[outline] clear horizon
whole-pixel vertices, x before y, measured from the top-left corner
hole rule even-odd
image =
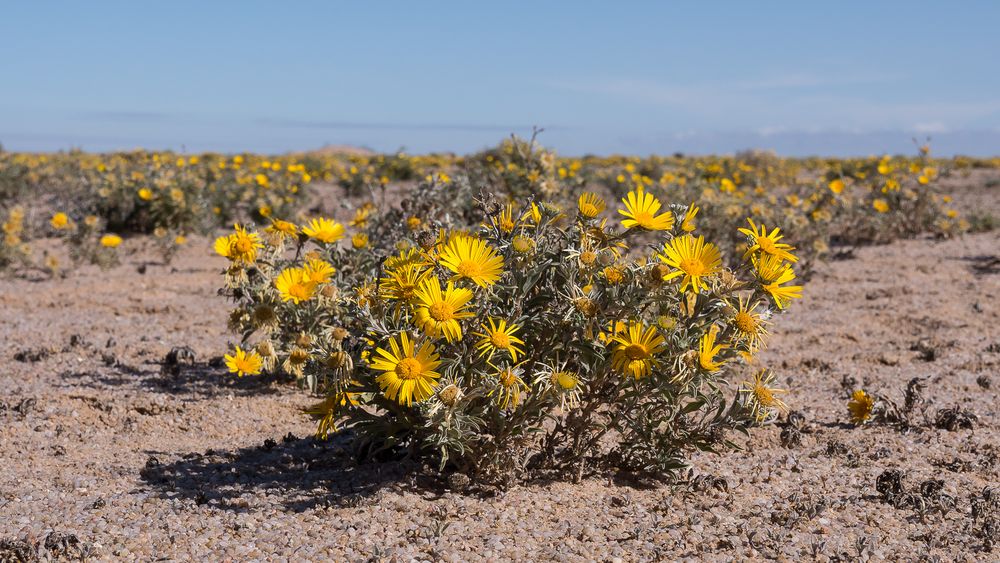
[[[734,3],[717,6],[632,2],[611,7],[593,3],[416,4],[344,4],[299,2],[287,4],[174,2],[167,6],[119,2],[7,5],[0,20],[0,43],[10,55],[0,60],[5,86],[0,91],[0,143],[9,151],[56,151],[76,148],[96,152],[132,149],[279,153],[304,151],[330,144],[368,147],[379,152],[475,152],[513,134],[528,137],[534,124],[545,129],[538,140],[563,155],[608,154],[730,153],[746,149],[774,150],[784,156],[855,156],[915,152],[912,140],[930,137],[935,155],[1000,155],[1000,76],[993,69],[1000,50],[1000,3],[974,2],[952,5],[936,2],[845,2],[832,6],[774,2],[765,7]]]

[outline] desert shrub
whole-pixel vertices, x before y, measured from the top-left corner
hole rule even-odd
[[[20,206],[14,206],[7,210],[0,228],[3,232],[0,232],[0,268],[5,268],[14,265],[26,263],[30,258],[30,247],[25,240],[25,209]]]
[[[828,188],[835,198],[834,223],[831,238],[836,242],[849,244],[882,243],[924,232],[931,232],[941,236],[950,236],[968,230],[969,222],[959,217],[957,211],[946,206],[951,200],[950,196],[939,193],[934,184],[940,175],[939,166],[928,159],[925,150],[915,159],[884,157],[859,161],[847,161],[836,163],[825,175]]]
[[[686,451],[728,446],[727,431],[773,419],[784,406],[768,372],[761,371],[738,387],[728,381],[765,345],[770,323],[802,290],[795,283],[793,248],[776,240],[778,233],[751,233],[738,267],[725,267],[719,249],[674,215],[686,206],[665,206],[640,188],[627,196],[621,229],[608,224],[604,201],[594,194],[583,195],[573,211],[544,203],[501,204],[488,197],[479,198],[477,227],[469,228],[467,215],[424,211],[421,229],[379,232],[387,240],[363,246],[338,244],[347,234],[343,225],[324,221],[304,227],[274,224],[263,232],[241,229],[217,241],[217,249],[230,259],[225,286],[238,305],[230,319],[242,342],[226,359],[230,370],[243,376],[264,370],[292,372],[325,398],[309,410],[319,421],[319,435],[350,428],[360,454],[411,453],[490,482],[504,483],[538,471],[569,471],[578,477],[587,463],[668,473],[683,467]]]
[[[498,196],[520,200],[528,197],[537,196],[544,198],[553,198],[562,189],[566,188],[565,184],[575,178],[567,173],[557,173],[555,154],[538,143],[533,135],[530,140],[524,140],[514,136],[501,142],[497,147],[469,156],[465,163],[465,171],[473,184],[489,185]]]

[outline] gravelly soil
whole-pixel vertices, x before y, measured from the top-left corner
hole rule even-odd
[[[0,291],[0,559],[21,551],[70,558],[87,554],[99,560],[245,560],[249,559],[348,560],[382,557],[403,560],[632,560],[836,559],[915,560],[925,555],[949,560],[980,561],[998,557],[984,550],[987,539],[972,519],[971,497],[1000,482],[1000,372],[1000,234],[989,232],[946,241],[921,239],[857,249],[851,257],[822,265],[806,288],[806,296],[778,326],[762,362],[776,369],[791,404],[806,420],[799,445],[783,446],[780,424],[758,430],[738,453],[695,455],[692,483],[670,486],[614,476],[594,476],[577,485],[567,482],[532,483],[494,496],[456,492],[415,470],[390,464],[357,467],[345,458],[340,440],[320,444],[309,438],[314,426],[296,410],[309,401],[284,381],[229,377],[209,361],[227,348],[226,301],[216,296],[220,259],[211,255],[207,241],[196,241],[170,266],[149,266],[143,275],[129,262],[107,273],[87,268],[55,281],[2,280]],[[906,432],[891,426],[849,427],[845,405],[850,389],[861,386],[901,402],[908,380],[923,377],[927,388]],[[907,493],[929,479],[942,479],[943,494],[916,495],[898,508],[883,502],[875,486],[880,473],[899,468]],[[1000,212],[997,189],[958,190],[958,206]],[[949,407],[976,415],[972,429],[941,430],[932,424],[939,410]],[[195,359],[173,372],[162,361],[174,347],[190,346]]]

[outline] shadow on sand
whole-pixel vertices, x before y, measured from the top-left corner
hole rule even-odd
[[[161,462],[159,458],[169,454],[147,451],[150,457],[140,475],[143,482],[163,498],[180,498],[193,500],[197,504],[235,511],[249,511],[264,505],[280,504],[288,510],[297,512],[319,507],[346,507],[361,506],[382,489],[410,490],[422,495],[438,496],[441,492],[439,481],[425,473],[415,463],[403,461],[356,463],[349,450],[350,434],[346,433],[323,440],[287,436],[279,442],[269,440],[261,446],[225,452],[209,450],[204,453],[188,453],[169,463]]]

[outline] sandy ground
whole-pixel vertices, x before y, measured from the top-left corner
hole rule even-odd
[[[1000,233],[988,232],[946,241],[920,239],[858,249],[850,257],[820,266],[800,303],[778,324],[763,362],[776,370],[790,405],[806,419],[799,444],[783,444],[781,424],[757,430],[740,452],[694,455],[693,481],[671,486],[607,475],[571,482],[532,483],[495,495],[453,491],[418,468],[351,464],[340,441],[314,442],[312,423],[297,412],[309,400],[287,383],[252,378],[234,379],[212,364],[232,340],[224,328],[228,304],[216,294],[221,264],[204,239],[193,242],[170,266],[149,266],[142,275],[132,261],[108,272],[85,268],[55,282],[0,279],[0,560],[21,554],[104,560],[562,560],[918,560],[924,557],[963,561],[997,560],[1000,546],[987,554],[981,520],[972,518],[975,497],[1000,481],[1000,372]],[[907,429],[884,425],[855,428],[845,424],[848,391],[858,385],[902,403],[907,381],[923,377],[926,388]],[[957,190],[957,205],[1000,213],[998,188]],[[916,493],[894,505],[884,502],[876,488],[880,473],[901,469],[904,491]],[[971,428],[941,429],[933,425],[939,410],[951,407],[976,415]],[[171,348],[189,346],[196,360],[173,373],[162,364]]]

